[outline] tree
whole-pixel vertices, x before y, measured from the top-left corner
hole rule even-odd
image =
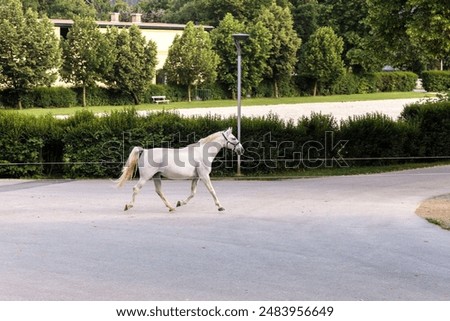
[[[181,36],[176,36],[173,43],[169,49],[168,56],[164,65],[164,69],[167,74],[168,81],[172,83],[187,86],[188,96],[188,100],[191,101],[191,89],[193,85],[200,85],[204,83],[211,83],[215,81],[217,77],[217,67],[219,59],[217,55],[212,49],[212,44],[208,33],[204,31],[203,27],[195,27],[193,23],[189,22],[186,26]]]
[[[409,8],[406,0],[367,0],[368,12],[365,22],[370,27],[370,36],[365,39],[365,44],[364,49],[380,60],[387,64],[403,69],[415,70],[417,65],[422,65],[427,60],[423,52],[416,48],[407,34],[407,27],[411,19],[412,12]]]
[[[95,9],[96,13],[96,18],[100,20],[105,20],[109,19],[110,15],[110,13],[113,9],[111,0],[85,0],[87,4],[88,4]]]
[[[137,5],[140,11],[138,12],[143,12],[143,21],[150,22],[161,22],[166,13],[169,4],[169,0],[141,0]]]
[[[363,23],[368,13],[368,8],[366,0],[354,0],[350,1],[344,0],[324,0],[323,5],[327,6],[325,18],[328,23],[328,25],[332,27],[336,34],[343,38],[344,44],[343,58],[346,66],[351,68],[353,72],[361,73],[367,70],[361,65],[368,66],[368,64],[363,61],[367,58],[362,51],[364,43],[363,41],[369,34],[369,29],[367,25]]]
[[[262,22],[269,31],[271,35],[271,47],[268,59],[268,66],[266,74],[267,78],[273,82],[274,95],[277,99],[279,96],[279,83],[284,80],[290,79],[294,72],[297,61],[297,57],[296,55],[301,43],[301,41],[293,28],[293,22],[291,13],[288,7],[284,8],[279,6],[274,2],[272,5],[263,11],[258,20]]]
[[[266,7],[270,6],[273,0],[210,0],[206,10],[208,10],[211,21],[210,21],[213,25],[217,25],[219,21],[223,19],[227,13],[231,13],[237,20],[245,22],[248,21],[254,21],[259,15],[261,11]]]
[[[305,45],[302,51],[299,69],[301,75],[313,79],[314,83],[313,95],[316,96],[318,87],[320,85],[333,84],[344,72],[344,65],[341,55],[343,51],[343,40],[335,34],[331,27],[321,27],[313,34]]]
[[[231,13],[228,13],[220,23],[218,27],[212,30],[210,34],[213,46],[219,57],[219,61],[217,69],[218,73],[218,79],[220,83],[224,84],[229,91],[234,93],[237,87],[237,73],[236,48],[231,34],[244,32],[245,26],[243,23],[236,20]],[[244,60],[243,65],[247,65],[245,62],[246,58],[244,55],[243,60]],[[245,80],[247,76],[245,72],[242,78]]]
[[[107,36],[112,47],[115,48],[114,53],[112,69],[105,76],[107,84],[114,88],[119,89],[132,95],[136,105],[140,103],[140,98],[151,83],[155,75],[155,70],[157,62],[157,49],[155,41],[146,41],[140,30],[136,25],[132,25],[128,30],[124,29],[119,33],[117,27],[108,31]]]
[[[211,37],[214,47],[220,58],[218,69],[218,80],[235,96],[237,85],[237,52],[232,34],[239,33],[247,33],[250,35],[248,40],[242,44],[242,62],[241,66],[242,70],[242,89],[243,93],[251,93],[252,88],[256,88],[263,79],[263,75],[267,67],[267,62],[271,45],[270,41],[271,37],[269,30],[265,27],[261,21],[247,25],[235,19],[231,13],[228,13],[220,23],[218,27],[211,31]]]
[[[318,0],[293,0],[292,3],[293,8],[292,11],[294,23],[295,28],[299,37],[305,42],[309,39],[310,35],[314,33],[321,25],[321,18],[323,14],[324,9],[323,5],[318,3]]]
[[[256,22],[248,22],[246,31],[250,35],[248,40],[242,47],[243,65],[242,76],[243,74],[242,84],[244,90],[245,88],[249,94],[251,90],[256,88],[264,79],[264,75],[268,68],[267,64],[272,46],[271,39],[272,35],[261,20]]]
[[[409,0],[408,3],[411,14],[410,20],[407,24],[407,28],[406,32],[414,46],[418,48],[431,58],[436,59],[440,61],[440,69],[443,70],[443,61],[450,56],[450,2],[438,0]]]
[[[200,23],[205,24],[210,23],[209,13],[208,6],[210,0],[171,0],[173,1],[168,1],[167,6],[164,10],[164,15],[161,19],[166,22],[179,23],[186,23],[192,21],[196,23]]]
[[[21,0],[22,5],[24,10],[31,9],[36,12],[40,12],[40,1],[38,0]]]
[[[83,94],[83,106],[86,107],[86,88],[95,85],[96,81],[103,81],[103,76],[112,66],[112,48],[108,44],[105,37],[100,31],[93,18],[78,18],[74,19],[74,24],[68,33],[66,41],[62,41],[63,57],[63,62],[61,70],[61,76],[64,81],[72,83],[76,86],[81,86]]]
[[[22,103],[21,96],[30,89],[37,86],[48,86],[56,80],[60,59],[59,42],[54,32],[52,24],[46,17],[39,19],[37,13],[29,8],[24,14],[20,0],[0,0],[0,70],[2,70],[2,75],[0,78],[0,84],[13,90],[17,98],[17,106],[22,109]]]
[[[422,0],[367,0],[368,12],[366,23],[370,28],[371,37],[370,41],[372,52],[394,66],[419,72],[429,64],[433,64],[438,60],[442,63],[450,56],[450,5],[448,1],[432,0],[428,1]]]
[[[46,12],[50,18],[70,18],[72,19],[77,16],[88,17],[96,17],[96,9],[88,4],[87,4],[85,0],[54,0],[45,4],[46,8],[45,7]]]
[[[250,21],[254,21],[259,15],[261,10],[271,5],[272,0],[173,0],[169,2],[167,10],[163,20],[169,22],[185,23],[189,21],[216,26],[220,23],[228,13],[232,14],[236,19],[243,22]],[[287,1],[283,0],[278,0],[278,2],[283,2],[287,7]]]

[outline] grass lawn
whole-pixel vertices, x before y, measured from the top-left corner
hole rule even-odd
[[[126,108],[133,107],[137,110],[166,110],[192,108],[202,108],[231,107],[236,106],[236,100],[209,100],[205,101],[181,102],[172,102],[168,104],[144,104],[136,106],[95,106],[89,107],[51,108],[41,109],[43,108],[32,108],[19,111],[21,113],[33,115],[44,115],[48,114],[59,115],[72,115],[81,110],[88,110],[97,113],[105,113]],[[307,97],[293,97],[271,98],[258,98],[242,99],[242,106],[257,106],[266,105],[289,104],[314,103],[325,102],[340,102],[359,101],[376,100],[397,99],[420,98],[425,98],[434,97],[434,94],[428,93],[404,92],[390,92],[386,93],[357,94],[351,95],[342,95]]]

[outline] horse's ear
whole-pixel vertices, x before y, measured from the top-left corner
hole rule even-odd
[[[232,133],[232,127],[230,127],[226,130],[226,134],[228,135]]]

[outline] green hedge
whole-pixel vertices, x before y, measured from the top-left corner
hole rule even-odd
[[[350,118],[339,123],[330,115],[313,114],[309,117],[303,117],[296,121],[285,122],[273,113],[263,117],[242,119],[242,137],[246,153],[241,157],[243,173],[269,173],[292,169],[305,170],[309,168],[342,166],[379,165],[444,158],[450,156],[450,102],[430,102],[406,107],[399,120],[393,120],[384,115],[375,113]],[[213,116],[184,118],[175,113],[167,112],[152,113],[146,116],[138,116],[135,110],[117,111],[108,116],[98,117],[87,111],[82,111],[67,119],[56,119],[50,116],[40,117],[25,116],[16,112],[0,111],[0,177],[28,177],[37,176],[92,177],[113,178],[118,176],[121,168],[133,146],[154,147],[180,147],[195,142],[201,138],[230,126],[236,129],[236,119]],[[213,176],[235,173],[236,155],[225,149],[218,156],[214,165]]]
[[[404,161],[411,157],[417,156],[418,152],[416,143],[418,134],[418,127],[413,123],[402,121],[396,121],[385,115],[377,113],[360,116],[356,116],[346,120],[341,123],[339,134],[339,139],[348,140],[343,155],[350,165],[385,165]]]
[[[52,87],[37,87],[21,95],[22,103],[22,108],[46,108],[82,106],[82,88]],[[86,89],[86,98],[88,106],[102,106],[111,105],[115,106],[128,105],[133,105],[134,101],[131,95],[112,88],[98,87],[91,87]],[[152,84],[141,97],[141,103],[152,103],[152,96],[166,95],[170,101],[178,101],[187,100],[187,89],[181,86],[156,85]],[[224,90],[217,85],[212,85],[194,89],[192,93],[194,99],[197,97],[203,100],[218,99],[224,99],[229,98]],[[0,91],[0,107],[12,108],[16,108],[17,102],[17,93],[10,89],[5,89]]]
[[[22,115],[15,112],[2,111],[0,114],[0,177],[23,177],[53,175],[63,175],[62,169],[58,169],[58,164],[63,161],[63,128],[61,123],[51,116],[37,117]]]
[[[401,115],[402,119],[417,126],[419,134],[418,139],[420,143],[417,155],[425,157],[435,157],[450,156],[450,101],[443,101],[441,102],[423,104],[411,104],[404,109]]]
[[[368,77],[373,77],[375,82],[375,86],[377,91],[386,92],[401,91],[399,92],[412,91],[416,86],[416,82],[418,78],[418,75],[412,72],[379,72],[373,73]]]
[[[450,90],[450,71],[426,71],[422,73],[422,83],[425,90],[433,92],[445,92]]]
[[[411,72],[406,72],[398,71],[396,72],[380,72],[370,73],[363,75],[358,75],[348,72],[343,75],[333,84],[327,87],[321,89],[321,94],[329,95],[334,94],[359,94],[377,92],[391,92],[395,91],[404,92],[411,91],[415,88],[418,75]],[[314,80],[300,77],[298,85],[300,89],[308,94],[310,94]]]
[[[78,105],[76,94],[74,91],[69,88],[61,87],[39,87],[21,94],[22,106],[24,108],[29,108],[36,107],[40,108],[59,107],[70,107]],[[17,103],[17,93],[11,89],[5,89],[0,92],[0,106],[11,108],[15,108]]]
[[[30,93],[31,98],[30,105],[33,107],[45,108],[52,107],[71,107],[77,105],[76,93],[68,88],[60,87],[38,87]]]

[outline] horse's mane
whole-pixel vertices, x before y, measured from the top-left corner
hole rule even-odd
[[[214,141],[220,136],[222,132],[219,131],[219,132],[214,133],[206,137],[202,138],[198,141],[198,143],[203,144],[205,144],[209,142]]]

